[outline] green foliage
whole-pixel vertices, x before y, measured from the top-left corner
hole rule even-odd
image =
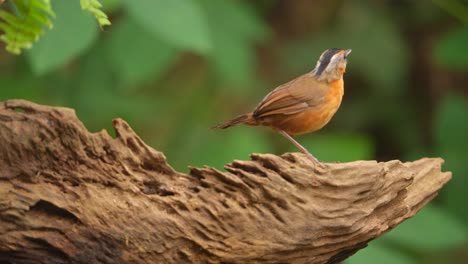
[[[193,51],[202,54],[207,54],[212,48],[212,43],[209,34],[208,24],[204,15],[201,9],[199,1],[191,0],[173,0],[169,1],[163,0],[140,0],[138,1],[124,1],[130,16],[138,23],[150,33],[168,43],[180,49]]]
[[[44,33],[44,27],[52,28],[51,17],[54,17],[55,15],[51,7],[50,0],[14,0],[10,2],[14,7],[16,13],[11,13],[4,10],[0,10],[0,30],[4,31],[0,38],[0,39],[7,44],[6,49],[8,51],[15,54],[20,54],[22,50],[31,48],[33,42],[38,40],[40,36]]]
[[[21,54],[22,50],[31,48],[33,42],[38,40],[40,36],[44,34],[44,27],[52,28],[53,27],[51,18],[55,16],[50,0],[10,0],[11,4],[15,12],[11,13],[4,10],[0,10],[0,28],[4,33],[0,39],[7,44],[6,50],[14,54]],[[53,67],[62,65],[64,61],[69,59],[73,56],[68,56],[69,52],[73,55],[77,47],[90,40],[89,30],[78,35],[78,37],[84,37],[85,39],[69,48],[59,48],[57,52],[58,54],[50,53],[54,58],[49,60],[47,55],[44,59],[50,61],[47,63],[36,62],[42,58],[38,58],[33,64],[37,73],[42,73],[53,68]],[[47,47],[59,47],[64,44],[59,41],[63,36],[61,30],[63,29],[76,27],[77,23],[72,18],[79,18],[78,22],[83,21],[82,16],[76,9],[70,10],[65,13],[59,14],[59,23],[67,23],[71,22],[74,25],[59,25],[59,30],[52,30],[55,36],[46,38],[50,42],[35,50],[44,50],[48,52]],[[104,12],[99,9],[102,7],[98,0],[80,0],[81,8],[90,12],[97,19],[98,23],[101,27],[111,24]],[[61,3],[54,3],[54,6],[58,6],[64,8],[70,7],[75,5],[75,0],[71,1],[55,1]],[[56,12],[63,13],[63,9]],[[86,21],[84,28],[89,24]],[[96,33],[91,34],[96,35]]]
[[[468,149],[466,145],[468,130],[468,123],[466,119],[468,115],[468,102],[460,95],[452,94],[443,99],[439,107],[436,115],[434,124],[435,148],[437,155],[441,155],[446,161],[445,167],[449,170],[453,172],[453,178],[443,190],[443,194],[447,200],[448,208],[454,213],[459,216],[468,224],[468,210],[465,210],[466,202],[466,186],[468,186],[468,169],[466,162],[468,155]]]
[[[462,222],[455,218],[444,209],[429,205],[426,205],[416,216],[404,222],[384,236],[384,241],[394,245],[400,245],[421,252],[421,253],[447,249],[456,246],[461,245],[468,241],[468,236],[466,227],[462,225]],[[442,223],[443,228],[439,228]]]
[[[466,24],[468,23],[468,8],[466,4],[466,1],[458,0],[432,0],[433,2],[441,8],[445,10],[453,16],[457,18]]]
[[[426,205],[417,215],[401,224],[380,239],[370,242],[369,248],[361,251],[346,261],[347,264],[360,263],[419,263],[418,259],[422,256],[426,256],[431,252],[440,252],[444,250],[462,245],[468,241],[468,237],[466,227],[459,221],[443,209],[429,205]]]
[[[253,47],[256,42],[265,40],[269,33],[267,28],[259,19],[255,17],[251,10],[246,6],[237,1],[205,0],[201,3],[206,14],[211,35],[211,39],[213,46],[208,58],[220,79],[227,83],[237,85],[240,87],[249,88],[245,84],[251,79],[256,67],[255,56]]]
[[[415,259],[410,257],[405,254],[383,244],[378,241],[372,241],[366,249],[359,251],[345,262],[347,264],[361,264],[366,263],[373,264],[371,263],[388,264],[414,264],[418,263]]]
[[[364,160],[371,159],[374,155],[373,151],[375,147],[370,139],[364,135],[338,134],[327,132],[328,133],[321,132],[323,133],[316,133],[310,136],[305,136],[303,141],[301,137],[299,139],[309,151],[321,160],[329,162],[344,162],[356,160]],[[294,147],[290,146],[290,151],[296,151]]]
[[[468,27],[460,27],[449,32],[445,33],[437,44],[434,51],[434,58],[437,63],[443,66],[451,68],[458,69],[462,70],[468,68],[468,52],[466,52],[467,45],[468,41]]]
[[[43,37],[28,53],[28,58],[33,70],[37,74],[45,74],[63,65],[84,52],[96,41],[98,35],[98,31],[91,16],[85,13],[77,11],[79,6],[77,1],[54,1],[53,6],[55,10],[57,18],[55,27],[46,34]]]
[[[126,87],[134,87],[134,85],[150,79],[156,80],[163,75],[168,67],[173,64],[179,53],[174,47],[159,39],[135,22],[131,18],[127,18],[115,25],[113,34],[109,37],[105,51],[108,55],[109,65],[116,74],[119,79],[121,84]],[[151,59],[148,60],[148,54],[151,54]]]
[[[236,159],[243,160],[248,159],[250,153],[271,153],[273,150],[264,134],[259,133],[251,128],[237,128],[233,131],[209,130],[206,126],[202,126],[194,124],[195,127],[191,129],[191,133],[194,133],[196,137],[192,137],[189,141],[183,142],[185,151],[176,155],[170,152],[168,156],[169,160],[180,155],[186,155],[190,165],[197,166],[201,166],[208,165],[220,169],[226,164]],[[175,159],[175,165],[184,166],[187,164],[179,164]]]
[[[76,81],[71,87],[61,87],[69,90],[68,94],[70,95],[69,102],[72,106],[91,128],[95,128],[100,129],[104,127],[112,134],[111,120],[116,117],[122,117],[131,124],[139,124],[151,122],[154,116],[146,114],[154,110],[151,106],[156,102],[143,96],[128,96],[125,90],[122,90],[117,87],[117,81],[111,69],[107,66],[108,64],[106,51],[107,47],[102,42],[101,45],[94,46],[87,55],[83,58]]]
[[[111,13],[119,10],[122,6],[122,0],[99,0],[102,5],[103,5],[102,9],[107,13]]]
[[[97,18],[98,23],[101,27],[109,25],[111,25],[111,23],[108,18],[106,14],[102,11],[100,9],[102,8],[102,4],[97,0],[80,0],[81,8],[88,11],[95,16],[96,20]]]
[[[0,80],[0,85],[1,89],[0,98],[2,101],[8,98],[27,98],[34,101],[41,101],[45,99],[40,89],[43,84],[43,80],[39,80],[36,78],[31,78],[31,76],[18,75],[8,76],[10,77],[3,76]],[[35,87],[37,89],[31,89],[31,87]]]

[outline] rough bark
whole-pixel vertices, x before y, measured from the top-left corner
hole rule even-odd
[[[435,196],[439,190],[451,177],[450,172],[441,172],[442,158],[426,158],[413,162],[391,161],[387,162],[361,161],[346,163],[329,163],[325,172],[319,174],[302,154],[290,153],[279,156],[268,154],[252,154],[252,161],[235,161],[225,166],[226,173],[209,167],[191,169],[189,174],[177,172],[167,163],[164,155],[148,146],[135,134],[125,121],[117,119],[113,122],[117,136],[113,138],[105,131],[90,133],[77,118],[72,109],[43,106],[20,100],[10,100],[0,104],[0,262],[23,263],[303,263],[338,263],[414,214]]]

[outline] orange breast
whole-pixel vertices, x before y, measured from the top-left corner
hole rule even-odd
[[[327,124],[335,114],[341,103],[344,92],[343,80],[341,79],[330,83],[330,88],[321,105],[312,107],[309,109],[299,113],[288,116],[283,116],[286,117],[274,126],[283,130],[292,135],[308,133],[319,130]]]

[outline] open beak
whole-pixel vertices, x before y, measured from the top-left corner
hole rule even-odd
[[[345,50],[344,56],[345,58],[350,54],[352,50],[350,49],[346,49],[348,50]]]

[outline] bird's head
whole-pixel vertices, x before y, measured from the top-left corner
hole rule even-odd
[[[346,69],[347,59],[348,55],[353,51],[350,49],[345,50],[341,49],[332,48],[324,51],[317,62],[316,66],[312,72],[312,73],[318,80],[331,82],[332,81],[341,79]]]

